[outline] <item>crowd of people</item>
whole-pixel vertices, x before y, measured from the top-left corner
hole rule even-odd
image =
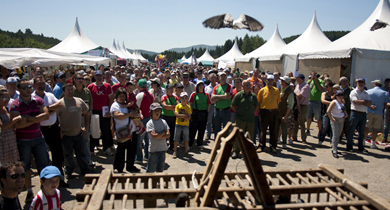
[[[363,153],[368,153],[364,146],[371,128],[372,136],[370,148],[374,149],[378,148],[376,139],[379,129],[384,133],[383,142],[387,141],[390,118],[390,79],[372,81],[372,87],[366,87],[366,81],[362,78],[355,79],[356,87],[351,87],[350,81],[344,76],[335,82],[327,75],[318,75],[315,71],[308,75],[299,74],[294,77],[292,71],[283,76],[278,72],[261,72],[256,68],[252,71],[240,71],[236,69],[218,69],[210,67],[176,66],[160,68],[152,64],[141,66],[121,66],[80,69],[65,69],[58,71],[53,75],[47,74],[41,67],[31,68],[31,78],[27,79],[1,66],[0,93],[0,118],[1,138],[0,142],[1,186],[7,186],[12,180],[13,190],[20,191],[20,177],[27,189],[26,202],[31,202],[34,197],[31,181],[31,163],[33,155],[38,170],[44,178],[41,182],[45,187],[45,175],[54,173],[59,186],[68,187],[64,177],[68,180],[74,178],[75,158],[80,170],[81,175],[92,172],[95,164],[91,157],[99,152],[107,156],[115,156],[113,166],[116,172],[141,172],[135,165],[147,161],[146,172],[162,172],[165,167],[166,154],[172,155],[172,158],[190,158],[193,147],[203,150],[206,140],[212,140],[229,121],[248,133],[248,137],[257,147],[257,152],[265,152],[268,138],[270,153],[278,154],[278,144],[284,149],[298,139],[298,130],[301,129],[300,142],[306,143],[314,117],[318,127],[318,145],[321,146],[328,135],[331,146],[331,155],[335,158],[339,158],[338,145],[344,134],[347,141],[346,151],[353,152],[353,134],[358,130],[358,150]],[[98,119],[101,136],[91,136],[91,121]],[[234,145],[232,158],[241,158],[239,147]],[[0,205],[7,199],[13,199],[15,194],[4,194],[3,190]],[[49,165],[59,170],[42,174]],[[35,197],[45,195],[45,189]],[[52,191],[52,195],[58,192]]]

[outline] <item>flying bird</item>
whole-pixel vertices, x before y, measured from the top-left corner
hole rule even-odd
[[[208,19],[203,22],[204,27],[209,27],[215,29],[225,28],[242,29],[247,29],[250,31],[260,31],[263,29],[263,25],[255,19],[247,15],[243,14],[241,14],[239,18],[235,20],[232,17],[229,13],[225,13],[227,14],[223,14],[212,17]]]
[[[377,19],[376,20],[376,21],[372,26],[370,29],[370,31],[374,31],[381,28],[384,28],[389,25],[388,23],[381,21]]]

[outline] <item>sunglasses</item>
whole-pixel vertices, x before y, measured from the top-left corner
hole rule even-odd
[[[83,79],[86,81],[90,81],[90,79]]]
[[[1,102],[2,101],[6,101],[10,99],[10,97],[5,97],[7,96],[4,97],[0,97]]]
[[[183,99],[188,99],[188,97],[180,97]]]
[[[10,179],[17,179],[20,175],[21,178],[25,178],[26,177],[26,173],[23,173],[19,174],[13,174],[8,176],[12,178]]]
[[[183,79],[188,79],[190,77],[183,77]]]
[[[32,87],[32,85],[27,85],[29,86],[24,86],[19,89],[25,90],[33,88]]]
[[[78,80],[83,80],[83,78],[75,78]]]

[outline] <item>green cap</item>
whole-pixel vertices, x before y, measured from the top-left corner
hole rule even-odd
[[[147,81],[144,79],[140,79],[137,84],[139,84],[137,85],[141,88],[146,88],[147,86]]]

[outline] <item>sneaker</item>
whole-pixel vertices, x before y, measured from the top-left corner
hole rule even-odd
[[[306,130],[306,133],[309,137],[311,135],[310,132],[310,130]]]
[[[278,153],[276,149],[272,147],[271,148],[271,153],[276,154]]]
[[[25,199],[25,203],[29,203],[33,200],[34,196],[34,194],[32,190],[27,190],[27,194]]]
[[[128,172],[137,173],[141,171],[141,170],[134,166],[130,167],[132,168],[126,169]]]
[[[323,141],[319,141],[318,144],[320,147],[323,143]]]
[[[334,158],[339,158],[337,151],[335,154],[333,151],[332,151],[331,151]]]
[[[367,139],[365,141],[366,144],[371,144],[371,140]]]
[[[361,150],[358,150],[361,152],[365,154],[368,154],[368,151],[365,149]]]
[[[277,144],[280,144],[281,142],[280,137],[278,137],[277,142]]]
[[[190,158],[190,156],[188,152],[185,152],[184,156],[188,158]]]
[[[113,144],[110,148],[112,152],[115,152],[116,150],[115,144],[114,146]]]
[[[173,154],[173,158],[176,159],[177,157],[177,155],[175,151]]]
[[[286,149],[287,147],[287,145],[286,144],[282,144],[282,148]]]
[[[110,149],[111,148],[107,148],[105,151],[105,154],[109,156],[113,156],[114,155]]]
[[[233,152],[231,156],[233,160],[234,159],[237,159],[238,157],[237,153]]]
[[[288,139],[287,143],[291,145],[293,144],[293,142],[291,138],[288,138]]]
[[[375,144],[371,144],[370,148],[373,149],[378,149],[378,146]]]
[[[88,166],[95,166],[96,164],[92,161],[91,160],[88,164],[90,165]]]
[[[302,143],[306,144],[307,143],[306,140],[302,140]]]
[[[200,150],[204,149],[204,146],[202,145],[197,146],[200,148],[198,149],[202,149]]]

